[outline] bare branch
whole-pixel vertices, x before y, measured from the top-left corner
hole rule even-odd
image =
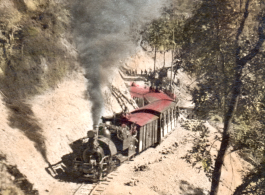
[[[243,66],[247,63],[247,61],[251,60],[253,58],[258,54],[261,47],[264,42],[265,39],[265,35],[263,31],[263,27],[261,26],[265,25],[265,20],[263,19],[261,19],[260,23],[261,23],[258,29],[259,35],[259,39],[255,47],[254,46],[254,50],[253,48],[248,55],[242,58],[238,61],[238,65],[239,64]]]
[[[245,22],[249,14],[249,9],[248,11],[250,0],[247,0],[245,8],[245,10],[243,18],[240,24],[240,28],[239,26],[236,36],[236,44],[238,44],[239,38],[239,37],[242,33],[243,29],[245,25]],[[241,50],[241,49],[242,48],[238,47],[237,46],[236,55],[238,59],[239,54]],[[241,8],[241,5],[240,6]]]

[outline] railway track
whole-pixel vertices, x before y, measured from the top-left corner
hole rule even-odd
[[[109,173],[102,181],[101,181],[97,183],[91,184],[82,183],[79,187],[73,194],[74,195],[101,195],[112,180],[116,175],[117,177],[118,172],[116,171]]]

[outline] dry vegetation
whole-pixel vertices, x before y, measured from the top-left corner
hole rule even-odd
[[[39,1],[39,4],[35,3],[34,10],[32,7],[33,2],[26,4],[27,1],[8,1],[2,0],[0,10],[0,55],[1,61],[0,68],[1,90],[7,98],[16,99],[24,98],[30,95],[37,94],[49,88],[54,87],[59,80],[64,77],[67,72],[73,68],[74,60],[74,56],[68,53],[71,48],[67,47],[64,43],[67,42],[66,38],[70,23],[70,16],[67,10],[60,7],[51,1]]]

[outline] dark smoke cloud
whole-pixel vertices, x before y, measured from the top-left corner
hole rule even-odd
[[[75,2],[72,10],[73,14],[73,25],[75,41],[80,57],[80,61],[86,70],[86,77],[89,81],[88,89],[89,97],[93,104],[92,111],[94,124],[98,123],[101,113],[103,105],[103,101],[100,86],[108,81],[108,77],[118,65],[118,61],[123,59],[132,55],[137,43],[137,39],[139,39],[139,29],[145,24],[160,16],[161,8],[165,7],[169,2],[169,0],[85,0],[81,1]]]

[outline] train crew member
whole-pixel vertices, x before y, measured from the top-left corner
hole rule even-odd
[[[131,133],[133,140],[134,138],[136,142],[138,142],[137,137],[137,132],[138,134],[137,129],[137,127],[136,122],[132,124],[131,127],[130,133]]]

